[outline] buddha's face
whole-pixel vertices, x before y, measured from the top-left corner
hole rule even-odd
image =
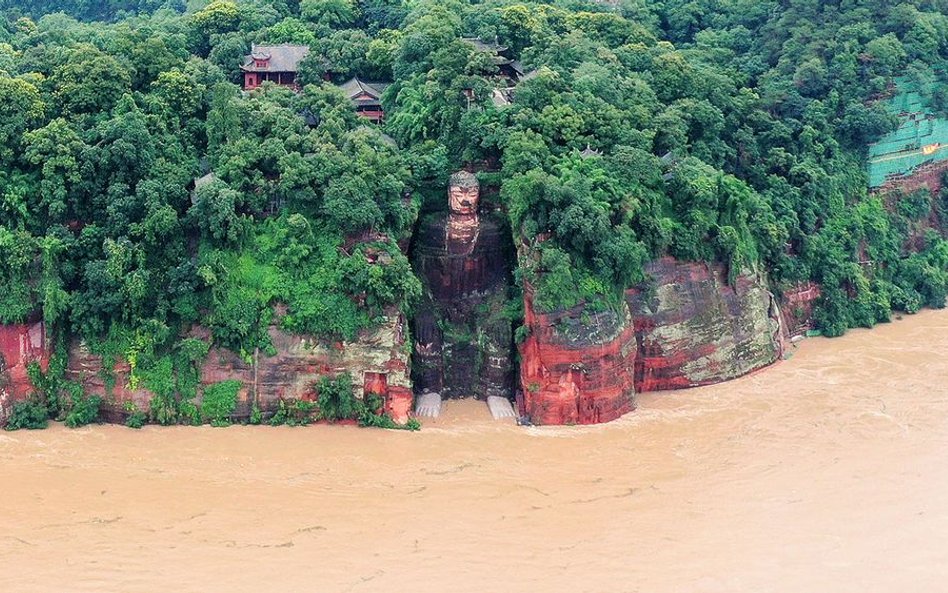
[[[479,200],[479,187],[465,187],[453,185],[449,189],[449,205],[450,211],[454,214],[469,215],[476,214]]]

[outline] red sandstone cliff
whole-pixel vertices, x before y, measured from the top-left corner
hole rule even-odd
[[[618,313],[610,311],[591,313],[581,307],[542,315],[534,310],[530,289],[525,292],[525,322],[529,335],[520,347],[522,361],[521,374],[525,413],[539,424],[584,424],[610,421],[634,409],[634,393],[685,388],[729,380],[774,363],[782,352],[781,322],[776,305],[763,280],[751,274],[740,275],[731,287],[721,266],[663,258],[650,263],[646,270],[650,280],[626,292],[626,307]]]
[[[33,391],[27,372],[27,365],[32,361],[38,361],[45,370],[50,354],[46,338],[45,326],[43,322],[36,323],[0,325],[0,425],[6,422],[14,402],[27,398]]]
[[[352,343],[328,343],[303,336],[292,335],[271,326],[269,333],[277,354],[270,357],[261,352],[247,361],[229,350],[212,348],[201,368],[201,385],[205,386],[227,380],[237,380],[242,383],[235,414],[238,419],[248,419],[255,402],[262,412],[276,412],[281,399],[309,399],[314,396],[313,385],[321,377],[348,373],[352,376],[357,398],[369,392],[383,395],[386,410],[397,423],[406,422],[413,403],[404,330],[404,320],[397,316],[392,316],[376,329],[364,332]],[[109,421],[122,421],[126,415],[125,402],[131,402],[142,411],[149,411],[152,394],[144,389],[129,389],[129,365],[121,360],[113,368],[114,388],[108,393],[102,373],[102,359],[79,342],[70,347],[68,371],[69,378],[82,382],[86,392],[103,396],[102,417]],[[200,404],[200,391],[195,403]]]
[[[610,421],[634,409],[633,369],[636,352],[635,336],[630,319],[609,311],[589,313],[581,305],[570,310],[546,314],[535,312],[530,288],[525,291],[525,322],[529,335],[520,346],[521,358],[521,381],[525,412],[537,424],[590,424]]]
[[[124,407],[126,402],[130,402],[143,411],[148,412],[152,394],[144,389],[134,389],[129,388],[130,368],[127,362],[120,360],[115,363],[110,373],[115,384],[110,391],[106,386],[106,373],[103,368],[103,358],[89,350],[84,342],[76,341],[69,348],[66,375],[68,379],[81,383],[86,394],[100,396],[102,400],[100,411],[101,418],[107,422],[123,422],[127,414]]]
[[[762,279],[750,274],[739,274],[733,286],[729,285],[723,266],[698,262],[683,262],[667,257],[652,262],[645,268],[650,281],[626,291],[626,299],[632,313],[639,349],[635,371],[635,387],[639,392],[675,389],[711,384],[735,378],[776,362],[782,351],[781,323],[775,302]]]

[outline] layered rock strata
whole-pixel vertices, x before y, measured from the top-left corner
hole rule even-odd
[[[539,313],[535,310],[531,287],[525,287],[525,325],[529,334],[520,345],[521,361],[521,383],[524,413],[536,424],[591,424],[611,421],[635,408],[633,374],[637,348],[633,325],[626,311],[620,314],[613,311],[589,312],[582,304],[569,310],[550,313]]]
[[[633,316],[639,352],[635,365],[635,388],[640,392],[686,388],[730,380],[771,364],[782,354],[783,340],[779,308],[763,279],[751,274],[741,274],[730,284],[723,266],[697,262],[683,262],[667,257],[649,263],[645,269],[650,281],[626,291],[626,300]]]
[[[269,334],[277,355],[271,357],[259,351],[246,360],[230,350],[212,348],[200,369],[200,382],[203,387],[227,380],[239,380],[242,386],[238,394],[234,420],[248,419],[255,405],[265,414],[275,412],[281,399],[315,399],[315,384],[323,376],[333,377],[345,373],[352,375],[356,397],[362,398],[367,393],[375,393],[384,397],[386,411],[399,423],[407,422],[412,403],[412,395],[404,319],[392,314],[377,328],[364,332],[353,342],[330,343],[303,336],[291,335],[275,327],[269,328]],[[102,357],[91,353],[85,345],[77,342],[71,347],[67,373],[70,378],[81,382],[87,393],[103,397],[102,417],[108,421],[122,421],[126,416],[126,402],[130,402],[143,412],[149,409],[153,394],[144,389],[130,389],[130,368],[126,361],[118,361],[110,373],[103,372]],[[200,388],[195,403],[201,404]],[[194,335],[207,334],[199,328]]]
[[[584,424],[611,421],[634,408],[634,393],[685,388],[730,380],[771,364],[782,354],[783,338],[779,307],[761,278],[748,274],[739,275],[733,285],[729,284],[723,266],[663,258],[650,263],[646,269],[649,280],[626,291],[625,304],[616,311],[590,312],[582,305],[566,311],[536,313],[531,290],[525,290],[525,323],[528,335],[520,347],[524,412],[537,424]]]

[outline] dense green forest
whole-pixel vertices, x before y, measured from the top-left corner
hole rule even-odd
[[[496,184],[521,250],[519,277],[536,288],[536,306],[549,310],[578,303],[610,307],[625,288],[642,279],[644,262],[659,255],[724,262],[733,275],[747,269],[765,270],[776,288],[811,279],[823,285],[817,323],[829,335],[888,319],[892,311],[944,305],[948,285],[948,244],[937,229],[948,210],[948,195],[869,196],[865,168],[866,147],[897,123],[876,100],[891,92],[895,75],[929,83],[932,109],[948,109],[948,87],[937,83],[948,64],[948,3],[944,0],[690,0],[593,2],[568,0],[554,2],[430,0],[109,0],[1,1],[0,35],[0,323],[43,317],[58,334],[80,336],[104,351],[133,355],[146,370],[194,322],[211,328],[215,342],[241,352],[269,347],[266,327],[275,320],[289,331],[348,339],[395,306],[407,312],[422,292],[402,249],[428,196],[442,196],[449,172],[476,162],[487,183]],[[253,43],[297,43],[313,49],[301,68],[301,93],[269,85],[243,94],[238,70]],[[365,123],[334,84],[353,76],[392,82],[383,98],[387,119],[381,127]],[[530,72],[506,106],[492,100],[501,82],[496,62],[462,38],[496,39]]]

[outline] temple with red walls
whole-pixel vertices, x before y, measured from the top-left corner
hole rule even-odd
[[[378,125],[384,121],[385,115],[381,102],[382,95],[390,83],[382,82],[371,82],[360,80],[357,76],[339,86],[340,89],[352,103],[358,115]]]
[[[245,56],[244,63],[241,67],[244,82],[243,88],[248,91],[260,87],[265,81],[297,90],[299,89],[298,79],[299,65],[310,54],[310,47],[302,45],[282,44],[280,45],[253,45],[250,55]]]

